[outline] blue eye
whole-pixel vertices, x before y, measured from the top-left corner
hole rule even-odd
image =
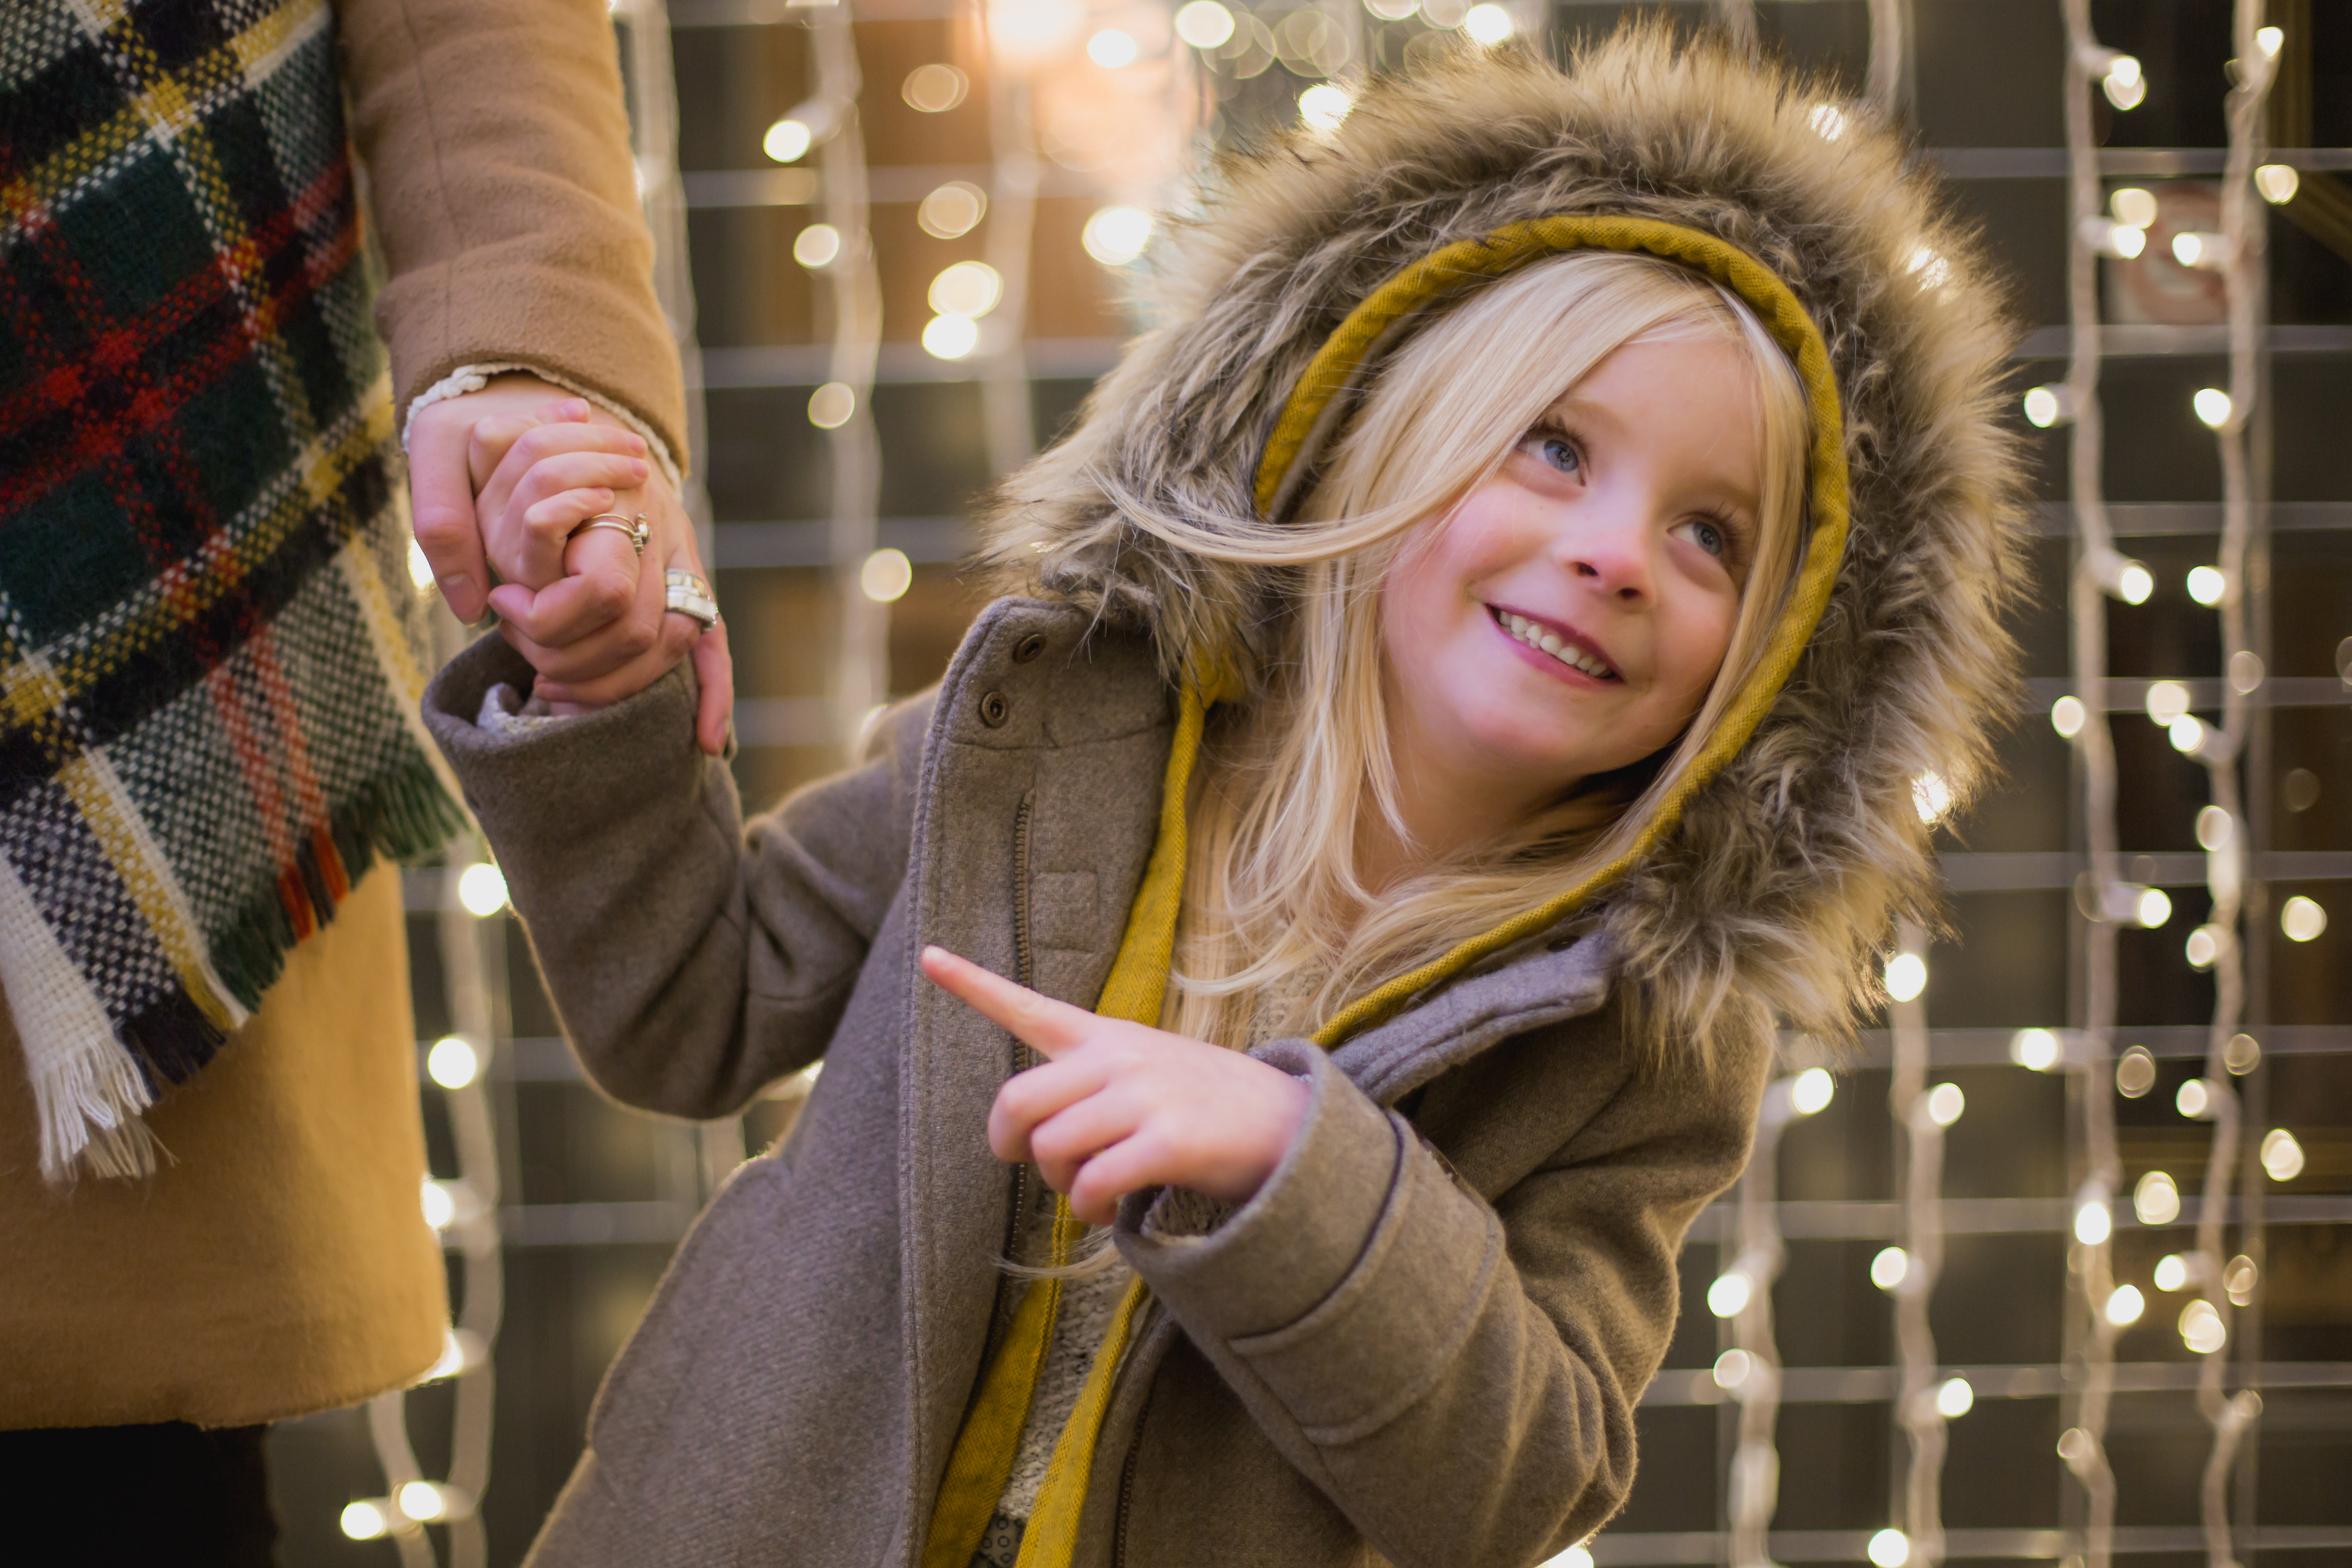
[[[1565,438],[1554,436],[1542,438],[1539,449],[1544,459],[1563,472],[1573,473],[1580,471],[1581,465],[1580,458],[1573,445]]]
[[[1699,521],[1693,523],[1695,542],[1704,550],[1719,558],[1727,554],[1727,543],[1722,530],[1712,522]]]

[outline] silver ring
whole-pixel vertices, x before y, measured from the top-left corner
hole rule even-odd
[[[719,610],[708,582],[700,576],[682,569],[669,568],[665,574],[667,610],[683,615],[695,621],[706,631],[715,627],[720,621]]]
[[[574,537],[583,532],[601,528],[621,531],[629,538],[635,554],[642,557],[649,539],[650,529],[643,513],[636,514],[633,520],[615,513],[604,513],[591,519],[575,527],[568,537]]]

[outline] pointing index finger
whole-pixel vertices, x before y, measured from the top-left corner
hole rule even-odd
[[[921,965],[928,978],[1052,1060],[1084,1043],[1098,1021],[1094,1014],[1041,994],[937,946],[926,946],[921,954]]]

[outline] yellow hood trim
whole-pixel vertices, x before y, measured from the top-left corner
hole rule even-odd
[[[1581,248],[1640,251],[1693,267],[1738,294],[1795,363],[1814,421],[1807,489],[1812,521],[1798,579],[1757,668],[1699,756],[1675,784],[1631,847],[1576,887],[1360,997],[1329,1020],[1315,1037],[1326,1049],[1395,1015],[1416,994],[1485,957],[1551,927],[1629,872],[1675,826],[1686,805],[1745,745],[1789,679],[1828,605],[1842,560],[1849,525],[1849,490],[1841,404],[1826,343],[1792,290],[1758,259],[1710,234],[1660,221],[1617,216],[1561,216],[1499,227],[1484,237],[1450,245],[1399,272],[1360,304],[1325,342],[1294,388],[1260,464],[1254,492],[1260,512],[1271,513],[1339,395],[1356,383],[1394,327],[1411,314],[1480,279],[1497,277],[1547,256]]]

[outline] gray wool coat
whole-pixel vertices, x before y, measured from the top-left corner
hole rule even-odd
[[[434,681],[426,713],[496,850],[568,1035],[594,1081],[623,1102],[681,1117],[720,1116],[820,1056],[825,1068],[791,1136],[738,1171],[690,1233],[593,1405],[585,1453],[533,1550],[533,1565],[912,1564],[986,1348],[1014,1189],[983,1137],[989,1103],[1016,1061],[1013,1038],[919,977],[919,948],[936,942],[1066,1000],[1090,1005],[1109,969],[1152,840],[1174,715],[1149,640],[1068,605],[1008,598],[981,616],[940,687],[882,724],[865,766],[800,792],[745,826],[727,767],[696,751],[683,671],[613,709],[517,734],[477,727],[486,691],[530,673],[494,637],[474,645]],[[1151,1290],[1106,1420],[1081,1522],[1080,1568],[1533,1565],[1590,1534],[1623,1501],[1634,1471],[1633,1406],[1663,1356],[1676,1313],[1675,1253],[1690,1220],[1741,1168],[1768,1060],[1757,1037],[1724,1046],[1713,1068],[1645,1065],[1617,1020],[1602,939],[1559,936],[1451,986],[1330,1053],[1288,1039],[1255,1052],[1311,1086],[1302,1133],[1262,1192],[1207,1234],[1180,1234],[1143,1194],[1122,1211],[1117,1245]]]

